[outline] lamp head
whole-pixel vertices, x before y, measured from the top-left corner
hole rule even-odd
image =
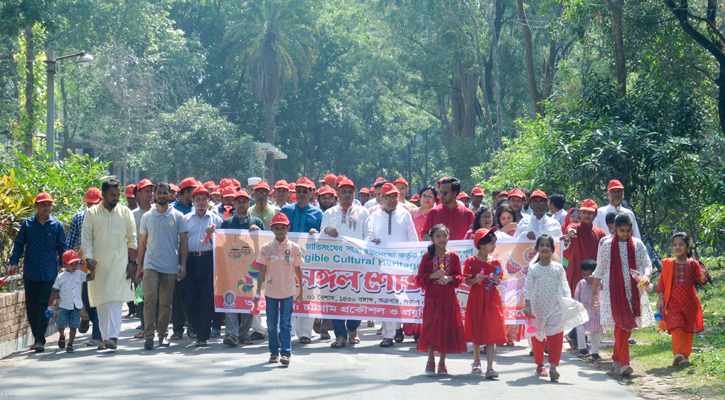
[[[84,52],[82,53],[84,54],[79,55],[74,62],[84,67],[88,66],[88,65],[94,58],[94,57]]]

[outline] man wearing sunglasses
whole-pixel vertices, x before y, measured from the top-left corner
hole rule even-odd
[[[441,200],[441,204],[432,208],[427,215],[425,224],[423,227],[423,241],[429,241],[431,239],[428,233],[432,227],[438,224],[443,224],[449,229],[450,235],[450,240],[463,240],[467,231],[470,229],[474,220],[474,212],[461,203],[457,201],[457,197],[461,190],[461,182],[456,178],[445,178],[440,181],[439,196]]]
[[[315,234],[319,232],[323,215],[322,211],[317,207],[309,202],[313,198],[316,187],[314,183],[307,177],[301,177],[295,184],[296,203],[284,206],[280,211],[286,215],[290,223],[290,228],[289,232],[293,232]],[[300,340],[300,343],[305,344],[311,343],[312,332],[314,323],[314,318],[304,317],[292,317],[293,330]]]

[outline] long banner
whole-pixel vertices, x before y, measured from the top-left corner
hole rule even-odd
[[[377,244],[343,237],[332,238],[324,234],[315,235],[291,233],[287,237],[301,247],[304,260],[302,267],[303,303],[294,303],[293,315],[332,319],[349,319],[422,323],[424,294],[415,281],[421,258],[426,254],[428,242],[406,242]],[[236,313],[249,313],[252,308],[260,266],[256,261],[261,246],[273,240],[274,236],[270,231],[217,230],[214,236],[215,307],[217,312]],[[504,304],[506,324],[523,324],[523,289],[529,263],[535,255],[533,240],[519,238],[500,238],[494,253],[504,267],[504,277],[501,285],[490,289],[499,291]],[[448,250],[457,252],[463,265],[464,260],[477,253],[470,239],[448,242]],[[458,299],[464,316],[470,288],[462,284],[458,292]],[[557,241],[555,260],[561,261],[561,248]],[[264,296],[260,301],[259,310],[265,311]]]

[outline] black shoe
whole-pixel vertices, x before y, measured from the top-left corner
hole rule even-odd
[[[152,350],[154,346],[153,341],[154,343],[153,338],[147,338],[145,341],[144,345],[144,349],[148,350]]]
[[[165,342],[166,337],[159,337],[158,342],[159,342],[159,346],[164,347],[169,347],[170,345],[170,343],[169,342]]]
[[[530,354],[528,355],[533,357],[534,356],[534,352],[532,351],[531,351],[528,353]]]
[[[89,329],[90,323],[90,319],[86,319],[88,320],[81,320],[80,326],[78,330],[81,333],[87,333]]]
[[[265,339],[265,335],[261,333],[257,332],[253,332],[249,337],[250,340],[261,340]]]
[[[637,344],[635,339],[631,338],[629,338],[628,343],[630,345],[635,345]]]
[[[587,349],[583,349],[579,351],[577,355],[578,357],[582,358],[586,357],[590,355],[588,350]]]
[[[598,353],[595,353],[591,354],[591,359],[597,361],[603,360],[602,359],[602,358]]]

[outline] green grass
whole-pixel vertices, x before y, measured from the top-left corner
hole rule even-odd
[[[715,260],[708,260],[705,264],[713,278],[713,285],[707,285],[697,292],[703,307],[705,331],[695,335],[690,364],[682,364],[676,367],[671,365],[673,360],[671,337],[663,332],[656,332],[656,328],[649,328],[633,332],[633,336],[638,344],[630,347],[631,354],[637,365],[637,369],[647,374],[669,380],[682,394],[703,395],[709,398],[725,398],[725,333],[725,259],[719,258],[720,263]],[[656,305],[657,295],[653,292],[649,294],[651,303]]]

